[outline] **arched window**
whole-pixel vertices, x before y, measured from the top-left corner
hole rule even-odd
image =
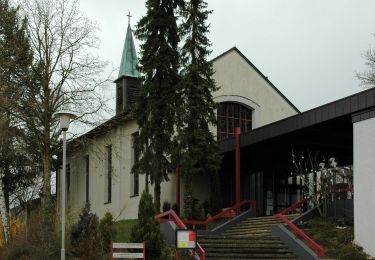
[[[252,110],[240,104],[231,102],[223,102],[219,103],[217,113],[217,134],[218,140],[225,139],[234,136],[236,127],[240,127],[242,133],[250,131],[252,128]]]

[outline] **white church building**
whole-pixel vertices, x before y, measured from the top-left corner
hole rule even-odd
[[[290,154],[292,150],[301,151],[308,149],[321,152],[329,158],[336,157],[341,165],[352,165],[354,170],[354,218],[355,240],[368,253],[375,256],[375,244],[372,237],[375,232],[375,197],[375,170],[375,88],[341,99],[301,113],[235,46],[211,61],[215,72],[213,77],[220,89],[212,94],[218,105],[217,113],[218,121],[217,129],[213,130],[218,139],[223,160],[220,172],[224,206],[232,206],[235,202],[235,142],[233,137],[236,127],[241,127],[241,198],[257,200],[257,215],[272,215],[288,207],[300,199],[301,185],[290,173]],[[115,82],[116,92],[116,115],[104,123],[68,143],[66,189],[68,209],[73,214],[78,214],[86,202],[90,202],[92,211],[101,217],[109,210],[116,220],[137,218],[137,212],[140,195],[145,188],[145,175],[132,175],[131,170],[138,154],[133,150],[133,142],[138,130],[137,122],[129,116],[129,109],[134,100],[135,94],[142,81],[141,75],[137,69],[138,62],[130,25],[127,31],[118,78]],[[176,203],[176,174],[170,173],[168,182],[163,182],[161,189],[161,203],[167,201],[172,204]],[[194,182],[193,195],[202,201],[208,199],[210,187],[209,178],[201,178]],[[181,198],[184,192],[181,188]]]
[[[140,195],[145,187],[145,175],[138,176],[131,173],[132,166],[137,157],[133,147],[133,141],[138,129],[136,122],[129,117],[129,106],[134,100],[134,92],[141,83],[141,76],[137,69],[138,64],[132,33],[129,25],[127,31],[118,79],[116,81],[116,115],[111,119],[68,144],[67,174],[66,178],[68,206],[71,212],[79,212],[88,200],[91,204],[91,208],[100,218],[109,210],[117,220],[137,218],[137,211]],[[219,107],[218,115],[219,129],[214,129],[221,139],[233,136],[236,127],[241,126],[242,130],[246,132],[276,121],[299,113],[297,108],[235,47],[212,60],[215,82],[221,88],[212,94]],[[162,183],[161,202],[167,201],[175,204],[175,174],[169,174],[170,181]],[[210,183],[200,182],[194,186],[194,194],[200,198],[208,197],[209,192],[207,188]]]

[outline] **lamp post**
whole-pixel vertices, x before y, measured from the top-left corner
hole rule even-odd
[[[59,122],[60,128],[63,134],[63,164],[61,178],[61,223],[62,235],[61,240],[62,238],[61,247],[61,260],[65,260],[65,201],[66,193],[65,195],[66,167],[66,131],[68,130],[69,126],[70,120],[75,118],[76,117],[73,113],[66,111],[62,111],[55,113],[55,116],[59,118]]]

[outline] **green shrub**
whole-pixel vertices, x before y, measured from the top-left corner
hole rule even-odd
[[[201,219],[201,211],[199,208],[199,201],[197,198],[193,197],[191,193],[189,194],[185,194],[184,199],[184,216],[186,219],[193,220],[197,220]]]
[[[102,239],[103,245],[103,249],[106,254],[107,252],[108,254],[109,250],[110,241],[114,239],[117,233],[117,231],[115,227],[115,225],[112,214],[110,212],[106,212],[105,216],[100,220],[99,228]]]
[[[163,204],[163,212],[169,211],[171,209],[171,205],[168,201],[164,201]]]
[[[144,191],[142,194],[139,204],[138,211],[138,223],[132,227],[130,238],[131,242],[141,242],[146,241],[147,253],[147,259],[155,260],[162,259],[162,252],[165,247],[164,240],[160,232],[160,228],[159,223],[154,220],[155,211],[153,202],[152,197],[148,192]]]
[[[17,236],[13,237],[11,241],[0,250],[0,259],[19,259],[42,260],[59,259],[60,255],[61,241],[61,230],[56,227],[58,226],[52,222],[56,220],[55,215],[50,214],[47,219],[45,215],[46,211],[41,208],[37,208],[28,215],[28,224],[25,228],[24,232],[20,232]],[[45,219],[49,220],[47,223]],[[68,254],[68,248],[67,250],[67,256]]]
[[[8,251],[4,257],[9,260],[19,260],[28,259],[32,260],[43,259],[47,259],[47,258],[43,256],[42,252],[36,247],[30,244],[26,243],[14,243],[8,250]]]
[[[79,216],[79,221],[72,227],[71,234],[71,243],[72,251],[73,255],[82,259],[82,260],[101,259],[103,251],[102,250],[101,238],[99,228],[99,221],[98,217],[94,214],[90,212],[90,205],[87,203],[83,210]]]
[[[173,211],[178,215],[180,214],[180,208],[178,204],[176,203],[174,203],[172,207]]]

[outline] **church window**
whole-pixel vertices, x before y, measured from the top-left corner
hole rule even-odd
[[[107,166],[106,183],[106,203],[111,203],[112,191],[112,145],[108,145],[110,146],[107,146]]]
[[[86,156],[85,159],[86,167],[85,171],[86,169],[86,203],[89,203],[89,156]]]
[[[139,174],[137,173],[131,173],[132,176],[131,177],[132,181],[131,182],[132,187],[131,188],[131,196],[138,196],[139,194]],[[134,163],[138,161],[139,157],[139,153],[136,148],[135,145],[135,140],[138,135],[138,131],[137,133],[132,134],[132,160],[133,160],[132,164],[134,165]]]
[[[242,133],[250,131],[252,128],[252,110],[240,104],[231,102],[222,102],[224,103],[219,103],[217,111],[217,136],[218,140],[220,140],[232,137],[235,135],[235,128],[240,127]]]

